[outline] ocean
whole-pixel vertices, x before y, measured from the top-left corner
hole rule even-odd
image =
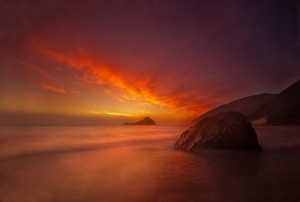
[[[277,202],[300,201],[300,126],[255,126],[260,143],[264,149],[262,152],[244,151],[204,150],[197,153],[191,153],[174,150],[173,147],[176,140],[187,127],[183,126],[115,126],[19,127],[0,127],[0,202],[145,202],[149,202],[222,201],[239,202],[268,201]]]

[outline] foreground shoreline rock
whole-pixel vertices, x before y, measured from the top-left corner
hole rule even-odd
[[[193,126],[187,130],[183,132],[179,139],[175,142],[175,149],[186,151],[195,151],[200,150],[204,148],[225,149],[244,150],[254,150],[259,151],[263,148],[259,145],[256,133],[251,124],[247,121],[247,117],[238,112],[231,111],[229,112],[222,112],[215,115],[211,117],[208,117],[198,122]]]
[[[122,125],[155,125],[155,121],[153,120],[149,117],[145,117],[145,118],[137,122],[131,123],[126,122]]]

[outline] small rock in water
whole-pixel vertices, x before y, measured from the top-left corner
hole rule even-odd
[[[153,120],[149,117],[145,117],[145,118],[137,122],[131,123],[126,122],[122,125],[155,125],[155,121]]]

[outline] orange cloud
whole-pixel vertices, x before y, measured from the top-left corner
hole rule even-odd
[[[58,87],[52,86],[45,84],[41,84],[41,88],[42,88],[46,90],[52,91],[58,93],[66,93],[65,89]]]
[[[114,87],[118,90],[121,90],[122,92],[119,97],[126,100],[130,100],[144,102],[149,102],[153,104],[164,106],[175,107],[177,103],[170,97],[165,96],[163,97],[158,95],[155,91],[156,90],[149,87],[150,86],[146,79],[141,78],[137,79],[123,73],[117,70],[116,68],[109,66],[103,64],[94,57],[91,56],[85,52],[81,52],[75,57],[71,55],[61,53],[57,51],[52,51],[52,50],[45,53],[57,62],[65,64],[72,68],[80,71],[84,74],[82,78],[85,82],[96,83],[102,85],[108,85]]]
[[[118,100],[139,102],[136,104],[148,104],[157,106],[167,108],[172,115],[169,116],[192,118],[210,109],[202,106],[202,100],[198,98],[199,92],[198,88],[181,89],[180,83],[172,83],[168,86],[162,86],[159,78],[154,81],[150,79],[150,75],[138,76],[131,72],[110,64],[107,64],[97,56],[93,54],[85,49],[80,47],[72,50],[65,47],[57,47],[46,40],[41,39],[38,42],[36,38],[28,43],[31,49],[44,56],[48,61],[53,62],[57,67],[57,64],[70,68],[79,72],[82,74],[81,80],[87,83],[96,84],[104,86],[105,93],[117,97]],[[64,93],[64,89],[56,88],[56,92]],[[167,91],[163,92],[164,87]],[[201,94],[205,95],[204,90]],[[50,89],[54,91],[54,87]],[[49,86],[47,89],[50,90]]]

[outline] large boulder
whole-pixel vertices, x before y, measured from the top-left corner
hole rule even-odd
[[[195,151],[204,148],[233,149],[246,150],[260,150],[263,148],[259,145],[256,133],[251,124],[247,121],[247,117],[237,112],[231,111],[229,112],[222,112],[210,117],[203,119],[187,130],[183,132],[179,139],[176,141],[175,148],[180,150],[189,151]]]

